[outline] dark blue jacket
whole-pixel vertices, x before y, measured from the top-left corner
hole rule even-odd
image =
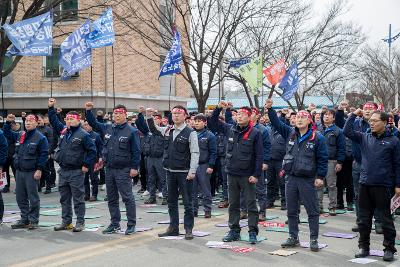
[[[135,128],[131,127],[132,129],[131,135],[131,139],[134,142],[130,142],[131,150],[130,148],[132,161],[131,164],[131,168],[138,170],[140,165],[140,159],[141,155],[140,148],[140,140],[138,130]],[[92,128],[100,133],[103,139],[106,131],[107,126],[108,127],[113,127],[114,131],[123,125],[119,125],[113,124],[114,125],[109,125],[105,123],[99,123],[94,116],[93,112],[89,110],[90,111],[86,111],[86,118],[89,124]]]
[[[7,140],[3,132],[3,131],[0,130],[0,166],[2,169],[4,165],[5,165],[8,154],[8,145]]]
[[[37,130],[40,133],[41,137],[37,145],[38,157],[36,161],[36,169],[39,170],[44,170],[45,167],[48,159],[48,155],[49,148],[47,138],[43,135],[36,129],[35,130],[27,131],[26,134],[25,141],[23,142],[29,142],[29,140]],[[21,132],[16,132],[12,131],[10,122],[6,122],[3,127],[4,135],[5,136],[9,138],[12,142],[17,143],[20,136]]]
[[[83,163],[84,161],[84,166],[88,168],[94,164],[96,160],[97,153],[95,144],[89,134],[86,132],[85,136],[83,139],[83,146],[85,150],[88,153],[85,153]],[[67,128],[60,120],[58,116],[56,115],[56,111],[54,107],[50,107],[48,110],[48,115],[50,123],[51,124],[53,128],[54,134],[61,135],[65,128]],[[73,132],[80,128],[80,124],[78,127],[71,127],[67,129],[64,135],[66,139],[67,138],[72,135]]]
[[[349,118],[345,125],[344,130],[345,135],[360,145],[361,156],[362,160],[361,163],[360,184],[369,185],[371,186],[400,187],[400,142],[398,138],[388,131],[378,137],[376,134],[362,132],[355,129],[355,123],[356,117],[353,113]]]
[[[254,149],[255,155],[255,159],[254,166],[251,170],[239,172],[232,175],[245,176],[253,176],[260,179],[262,172],[263,156],[264,154],[262,134],[261,133],[256,135],[255,143],[256,145]],[[222,133],[228,138],[229,138],[230,133],[233,129],[233,127],[237,127],[219,120],[219,115],[222,109],[223,108],[217,108],[213,111],[212,115],[208,121],[208,126],[211,130],[215,132]],[[242,138],[244,133],[240,133],[240,138]],[[236,129],[239,131],[241,129]]]
[[[143,135],[147,136],[150,131],[147,124],[143,114],[141,113],[139,113],[137,119],[135,123],[137,128]]]
[[[95,144],[97,153],[97,158],[101,158],[101,154],[103,149],[103,142],[99,134],[94,131],[90,131],[92,132],[88,132]]]
[[[316,164],[317,164],[316,168],[318,177],[323,178],[326,176],[328,168],[328,154],[327,147],[325,142],[325,138],[318,132],[315,137],[317,146],[316,149]],[[304,140],[304,136],[300,138],[300,134],[297,129],[287,125],[281,121],[278,117],[274,109],[268,109],[268,115],[272,126],[287,140],[295,133],[300,141]]]
[[[263,155],[263,163],[267,164],[270,162],[271,158],[271,142],[268,129],[264,126],[258,123],[253,126],[257,129],[262,133],[263,139],[264,152]],[[230,109],[226,109],[225,114],[225,122],[236,126],[238,124],[233,120],[232,116],[232,113]]]
[[[197,132],[198,136],[198,140],[200,140],[202,138],[207,137],[208,140],[208,147],[209,159],[208,164],[209,168],[214,168],[217,156],[217,140],[215,135],[210,131],[209,132],[206,128],[202,130]],[[207,133],[209,133],[208,136],[207,135]]]
[[[271,160],[275,160],[282,161],[286,153],[286,146],[287,140],[283,137],[281,136],[279,132],[275,130],[275,128],[271,126],[273,125],[269,125],[265,127],[268,129],[271,142]]]
[[[345,162],[346,142],[345,137],[342,130],[337,126],[334,124],[329,127],[323,126],[320,130],[324,136],[328,143],[329,141],[327,135],[331,132],[337,131],[338,133],[335,144],[336,148],[335,159],[339,164],[343,164],[344,160]],[[329,151],[329,143],[327,144],[328,148],[328,154],[330,154]]]

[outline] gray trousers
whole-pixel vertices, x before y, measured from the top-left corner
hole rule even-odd
[[[109,210],[111,218],[111,224],[115,227],[119,227],[121,219],[121,214],[119,206],[119,193],[126,208],[126,213],[128,221],[127,226],[136,226],[136,212],[135,199],[132,190],[132,180],[130,176],[130,168],[116,169],[107,167],[105,180],[106,184],[108,203]]]
[[[337,175],[335,169],[337,162],[336,160],[329,160],[328,163],[328,171],[324,181],[325,187],[326,185],[328,189],[329,205],[329,209],[333,209],[336,208],[337,204],[337,185],[336,187],[337,179]],[[319,206],[321,210],[323,206],[322,200],[323,202],[323,195],[324,187],[323,187],[319,189],[318,190],[318,194]]]
[[[86,221],[84,220],[85,212],[85,204],[84,199],[85,193],[84,178],[84,174],[81,169],[73,170],[65,170],[61,168],[59,171],[59,184],[60,202],[62,206],[62,220],[64,224],[68,224],[72,223],[72,199],[73,199],[75,215],[76,215],[77,219],[76,223],[80,223],[82,224]]]
[[[148,157],[146,158],[148,178],[147,187],[147,188],[150,195],[150,198],[156,198],[156,194],[157,184],[159,184],[161,190],[163,195],[163,198],[167,198],[168,195],[166,179],[166,171],[163,167],[162,160],[162,158],[158,158]]]
[[[16,175],[17,176],[16,181],[16,197],[17,203],[21,212],[21,221],[27,224],[30,223],[38,223],[39,221],[40,200],[38,190],[39,180],[35,180],[33,177],[35,171],[26,172],[17,170]]]
[[[251,184],[249,181],[249,177],[243,177],[233,176],[228,174],[229,203],[229,225],[230,229],[235,231],[239,233],[241,229],[239,224],[240,218],[240,192],[243,191],[247,206],[248,218],[249,232],[254,232],[258,233],[258,211],[256,199],[256,184]]]
[[[197,212],[199,208],[199,207],[198,198],[199,190],[203,198],[202,202],[204,207],[204,211],[207,212],[211,211],[212,205],[212,201],[211,188],[210,179],[211,175],[206,173],[207,167],[208,169],[208,164],[206,163],[204,164],[200,164],[197,169],[195,177],[193,181],[193,207],[195,212]]]

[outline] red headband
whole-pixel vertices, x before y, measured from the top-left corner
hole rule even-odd
[[[258,109],[256,108],[252,108],[252,112],[253,112],[257,115],[261,114],[260,113]]]
[[[73,119],[80,120],[80,116],[75,114],[67,114],[66,117],[66,119],[71,119],[72,118]]]
[[[121,113],[126,114],[127,113],[125,109],[121,108],[116,108],[118,109],[114,109],[113,112],[114,113]]]
[[[373,108],[371,109],[376,110],[376,106],[374,104],[370,103],[365,103],[363,107],[363,109],[370,109]]]
[[[182,113],[187,114],[185,110],[180,108],[173,108],[172,112],[175,113]]]
[[[249,111],[249,110],[241,108],[241,109],[238,110],[238,112],[243,112],[247,114],[249,116],[253,115],[251,114],[253,113]]]
[[[26,118],[26,120],[33,120],[37,122],[38,120],[36,116],[34,115],[28,115]]]
[[[311,113],[309,113],[305,111],[300,111],[298,112],[297,112],[296,116],[305,117],[306,117],[311,120],[312,118],[310,114]]]

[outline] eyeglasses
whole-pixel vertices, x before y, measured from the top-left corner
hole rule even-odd
[[[371,123],[375,123],[382,122],[382,120],[374,120],[370,119],[369,121],[370,125]]]

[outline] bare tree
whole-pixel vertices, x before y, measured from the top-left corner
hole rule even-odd
[[[261,46],[255,41],[252,46],[247,46],[248,50],[247,54],[254,55],[260,53],[264,55],[266,65],[274,63],[281,58],[284,58],[288,66],[294,62],[298,63],[300,79],[300,86],[298,90],[295,94],[295,98],[298,110],[304,108],[304,102],[305,96],[327,85],[344,79],[347,75],[346,68],[350,63],[360,45],[364,40],[361,29],[350,22],[346,23],[340,20],[341,16],[345,11],[345,3],[341,0],[335,0],[325,15],[315,24],[312,19],[313,17],[310,6],[300,1],[293,1],[297,2],[289,12],[285,22],[273,28],[273,32],[268,35],[272,37],[268,43]],[[281,96],[281,91],[264,83],[265,87],[270,90],[269,97],[275,92]],[[244,38],[250,33],[243,31],[245,35]]]
[[[127,40],[126,45],[135,53],[155,62],[160,62],[164,58],[159,56],[169,49],[175,25],[182,36],[183,56],[183,71],[181,75],[190,86],[197,101],[199,111],[203,112],[211,89],[219,83],[218,71],[230,42],[240,31],[239,26],[251,19],[268,7],[263,1],[257,0],[198,0],[194,1],[182,0],[142,0],[132,1],[126,0],[123,4],[123,10],[119,18],[125,26],[131,30],[133,35],[140,41],[140,47],[146,46],[146,50],[140,49]]]

